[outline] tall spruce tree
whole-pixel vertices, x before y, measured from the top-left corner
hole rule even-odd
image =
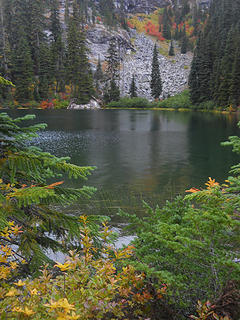
[[[51,37],[50,35],[51,47],[51,59],[52,73],[53,71],[52,77],[56,83],[55,88],[56,92],[61,92],[65,91],[65,68],[64,64],[65,60],[65,47],[62,38],[62,34],[63,34],[60,22],[59,9],[59,5],[57,0],[51,0],[51,8],[50,25]]]
[[[100,84],[103,83],[104,79],[104,76],[101,63],[100,56],[98,56],[98,62],[95,74],[94,73],[94,77],[96,89],[98,91],[100,87]]]
[[[109,80],[113,80],[112,79],[116,81],[119,79],[120,59],[119,54],[119,50],[117,40],[115,37],[112,37],[109,43],[109,45],[106,58],[106,63],[107,65],[106,72]]]
[[[86,46],[86,41],[85,34],[84,30],[80,30],[80,23],[78,13],[78,6],[75,0],[73,15],[70,19],[68,31],[67,42],[67,67],[69,78],[70,86],[71,84],[72,97],[76,99],[77,103],[82,104],[88,103],[92,96],[94,92],[93,87],[93,82],[92,75],[87,55],[88,50]]]
[[[235,50],[235,54],[233,66],[232,71],[232,77],[230,82],[229,95],[230,93],[229,100],[230,104],[234,106],[235,107],[240,106],[240,52],[240,43],[238,38],[238,43]]]
[[[31,54],[26,35],[23,29],[21,28],[18,33],[18,39],[19,39],[14,52],[12,61],[14,70],[13,75],[13,81],[16,87],[15,96],[18,102],[25,102],[33,99],[33,92],[32,88],[33,80],[33,63]]]
[[[170,25],[171,21],[169,17],[167,8],[164,8],[163,19],[163,28],[162,33],[163,37],[169,40],[171,39],[171,27]]]
[[[131,98],[137,97],[137,89],[135,81],[135,76],[133,75],[130,87],[129,93]]]
[[[151,81],[150,85],[151,91],[151,95],[152,95],[154,99],[158,99],[160,96],[162,92],[162,84],[159,66],[158,56],[158,52],[157,45],[155,44],[153,52],[152,68],[151,77]]]
[[[184,27],[181,38],[181,54],[186,54],[188,50],[188,40],[186,34],[185,25]]]
[[[171,40],[169,51],[169,56],[174,56],[175,54],[174,50],[173,41]]]
[[[109,46],[106,58],[106,62],[107,66],[106,71],[106,83],[104,91],[104,101],[109,102],[113,100],[115,101],[119,100],[120,94],[120,90],[118,85],[120,69],[120,59],[119,55],[118,44],[116,38],[112,37],[109,43]]]

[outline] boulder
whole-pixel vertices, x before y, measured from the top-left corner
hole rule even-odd
[[[70,102],[70,103],[67,109],[72,110],[87,110],[100,109],[101,107],[99,102],[95,99],[91,99],[88,104],[81,104],[83,105],[76,104],[76,102],[74,100]]]

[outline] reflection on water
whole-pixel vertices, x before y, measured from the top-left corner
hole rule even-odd
[[[199,187],[204,185],[204,183],[210,176],[221,182],[225,179],[231,165],[239,161],[229,149],[220,146],[220,142],[226,140],[229,135],[239,134],[237,127],[238,115],[204,114],[206,113],[138,110],[60,111],[52,111],[38,110],[30,111],[18,110],[11,111],[11,115],[18,116],[27,113],[34,113],[38,116],[35,122],[44,122],[48,124],[48,129],[40,134],[33,142],[45,150],[59,156],[70,156],[73,163],[80,165],[92,165],[97,167],[87,184],[97,187],[98,191],[90,202],[78,204],[72,207],[72,211],[78,214],[82,210],[92,213],[113,215],[116,222],[118,218],[115,215],[119,206],[130,212],[142,213],[140,201],[145,200],[153,205],[172,198],[177,194],[182,193],[191,186]],[[68,182],[75,187],[79,186],[79,181]]]

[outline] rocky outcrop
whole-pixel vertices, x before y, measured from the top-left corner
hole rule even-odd
[[[76,101],[71,101],[67,109],[74,110],[87,110],[100,109],[101,107],[99,102],[95,99],[91,99],[89,103],[88,104],[84,104],[80,105],[75,102]]]
[[[144,13],[148,14],[154,11],[156,8],[163,7],[169,4],[170,2],[167,0],[124,0],[123,2],[124,8],[126,13]],[[115,0],[114,3],[115,3],[115,7],[118,8],[120,7],[120,0]]]
[[[133,32],[131,37],[135,37],[134,45],[135,51],[133,52],[128,51],[123,61],[120,75],[121,79],[120,84],[121,93],[123,96],[128,94],[133,74],[134,75],[138,91],[137,89],[138,96],[152,100],[150,87],[152,59],[153,49],[155,42],[150,38],[143,34],[138,34],[137,32]],[[159,63],[161,76],[163,85],[163,89],[161,98],[164,98],[170,95],[174,95],[180,92],[186,88],[192,57],[192,53],[182,54],[179,53],[170,58],[159,54]],[[161,43],[159,45],[161,48]]]
[[[119,28],[118,30],[110,30],[104,25],[99,23],[92,27],[88,29],[87,34],[87,38],[88,46],[90,50],[89,56],[91,65],[92,63],[93,70],[95,70],[97,61],[98,61],[98,55],[103,63],[106,57],[109,44],[110,40],[114,37],[117,41],[119,48],[120,59],[123,60],[125,56],[127,51],[131,51],[135,49],[131,43],[131,37],[127,31]]]

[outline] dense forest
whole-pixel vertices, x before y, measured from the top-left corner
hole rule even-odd
[[[240,102],[240,92],[239,87],[240,73],[240,34],[239,23],[240,1],[221,0],[219,1],[213,1],[210,10],[206,25],[203,31],[199,33],[193,60],[189,81],[190,91],[192,102],[199,104],[205,101],[214,101],[214,104],[222,107],[230,105],[234,107],[238,106]]]

